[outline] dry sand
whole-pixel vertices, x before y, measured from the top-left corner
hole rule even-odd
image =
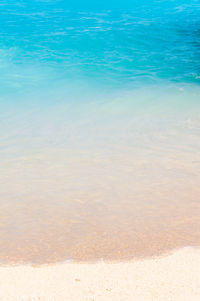
[[[160,258],[118,263],[95,263],[89,264],[67,263],[50,266],[34,267],[28,266],[0,267],[0,300],[11,301],[9,300],[25,301],[46,300],[51,301],[55,300],[64,301],[98,301],[102,300],[125,301],[160,301],[164,300],[171,301],[200,301],[200,250],[188,247],[183,249],[176,251],[169,255]]]

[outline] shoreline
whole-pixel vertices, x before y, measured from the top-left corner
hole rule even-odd
[[[200,249],[195,247],[186,247],[181,249],[170,252],[170,254],[151,259],[133,260],[126,262],[107,263],[103,262],[91,263],[73,263],[73,262],[35,267],[29,265],[11,266],[0,266],[0,300],[13,301],[34,301],[39,300],[58,301],[99,301],[103,300],[138,301],[170,301],[195,301],[200,300]]]

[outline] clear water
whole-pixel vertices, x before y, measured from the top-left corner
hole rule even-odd
[[[72,259],[82,260],[99,259],[127,259],[136,256],[147,256],[164,252],[172,248],[188,245],[200,245],[199,229],[200,197],[199,181],[200,162],[200,5],[198,1],[135,1],[105,1],[98,6],[88,1],[72,3],[65,1],[10,1],[0,1],[0,221],[0,259],[2,263],[36,262],[41,263]]]

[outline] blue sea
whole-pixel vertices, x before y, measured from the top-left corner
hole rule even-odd
[[[128,259],[137,256],[149,256],[161,253],[173,248],[200,244],[199,226],[200,200],[200,52],[200,2],[193,0],[103,1],[99,4],[87,1],[41,0],[0,0],[0,221],[0,263],[43,263],[69,260]]]

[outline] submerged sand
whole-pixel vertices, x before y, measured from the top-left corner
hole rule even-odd
[[[98,301],[102,300],[125,301],[135,301],[165,301],[196,301],[200,300],[200,249],[187,247],[166,256],[142,260],[133,260],[129,262],[113,263],[107,263],[101,262],[89,264],[85,263],[68,263],[38,267],[26,266],[4,267],[0,267],[0,300],[31,301],[40,300],[56,301]]]

